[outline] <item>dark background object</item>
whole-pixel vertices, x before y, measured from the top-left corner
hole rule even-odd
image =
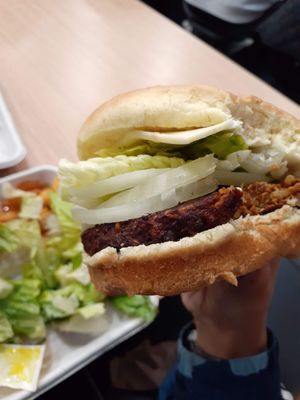
[[[199,18],[192,16],[194,8],[186,5],[183,0],[143,0],[143,1],[196,36],[200,38],[247,69],[296,102],[300,104],[300,61],[290,55],[286,54],[271,47],[262,42],[258,33],[252,31],[258,22],[265,21],[283,5],[277,4],[265,13],[264,16],[254,23],[246,24],[232,24],[224,22],[206,13],[199,12]],[[284,15],[295,10],[297,11],[300,6],[296,5],[298,0],[292,0],[291,2],[294,8],[281,13]],[[300,19],[297,26],[297,21],[300,17],[300,13],[290,22],[295,25],[294,29],[300,29]],[[194,23],[197,18],[198,24]],[[199,21],[203,21],[202,25]],[[300,47],[300,39],[298,45]]]

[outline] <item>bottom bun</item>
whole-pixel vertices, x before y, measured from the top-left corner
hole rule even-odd
[[[92,280],[98,290],[112,295],[117,294],[175,295],[183,292],[195,290],[223,279],[237,286],[237,277],[254,271],[262,267],[276,257],[285,257],[292,258],[300,255],[300,210],[289,206],[285,206],[264,216],[250,216],[229,222],[191,237],[184,238],[177,242],[172,242],[123,248],[119,252],[111,247],[105,249],[92,256],[85,255],[84,260],[89,269]]]

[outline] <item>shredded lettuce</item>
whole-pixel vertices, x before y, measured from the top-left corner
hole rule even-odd
[[[244,150],[248,149],[248,147],[240,135],[229,132],[223,132],[208,137],[192,144],[187,146],[182,150],[185,156],[192,159],[204,156],[204,155],[212,153],[219,159],[224,159],[230,154],[237,151]]]
[[[19,246],[22,247],[33,249],[37,248],[40,244],[42,239],[41,232],[39,224],[37,220],[17,219],[10,221],[5,225],[9,228],[13,231]]]
[[[127,156],[119,155],[115,157],[100,158],[100,157],[87,160],[75,163],[65,160],[61,160],[59,164],[59,174],[61,182],[61,195],[64,200],[71,200],[72,198],[69,192],[69,188],[78,188],[93,182],[129,172],[154,168],[174,168],[185,163],[184,159],[172,157],[143,155],[133,156]]]
[[[103,300],[104,296],[100,293],[97,292],[92,284],[85,286],[78,283],[73,283],[56,290],[44,290],[39,299],[44,318],[48,321],[55,319],[65,318],[72,315],[81,307]]]
[[[40,298],[40,303],[43,315],[46,321],[49,321],[55,319],[64,318],[73,315],[79,306],[79,302],[77,297],[73,293],[67,295],[64,289],[59,289],[55,290],[44,290]]]
[[[76,268],[74,268],[71,263],[60,266],[55,272],[55,276],[59,283],[63,286],[64,286],[70,283],[78,282],[82,284],[83,285],[87,285],[91,282],[89,273],[87,267],[83,263],[80,267]]]
[[[0,225],[0,253],[7,252],[12,252],[17,249],[18,243],[18,239],[13,231],[7,225],[1,224]]]
[[[11,254],[4,254],[1,258],[1,263],[0,272],[1,276],[12,277],[17,275],[26,271],[25,276],[29,278],[34,278],[41,279],[42,272],[36,264],[36,259],[43,246],[43,242],[39,223],[37,220],[23,219],[19,218],[11,221],[6,224],[9,229],[13,232],[14,238],[17,244],[16,250]]]
[[[102,332],[109,327],[109,322],[105,315],[104,294],[97,292],[91,281],[87,268],[82,262],[83,247],[80,241],[80,225],[73,220],[71,213],[71,204],[64,201],[55,193],[50,193],[50,213],[47,217],[52,217],[48,224],[42,223],[37,211],[42,203],[35,201],[37,196],[13,187],[11,184],[5,186],[5,192],[11,199],[15,196],[22,197],[22,211],[16,219],[0,225],[0,342],[20,343],[44,340],[46,336],[46,323],[52,322],[60,329],[71,332],[89,333]],[[173,161],[168,162],[175,165],[184,161]],[[156,160],[158,167],[161,161]]]
[[[171,145],[159,143],[155,143],[147,142],[143,144],[127,148],[126,147],[112,148],[106,148],[96,152],[94,156],[103,157],[114,157],[119,155],[134,156],[145,154],[153,156],[156,155],[161,156],[182,158],[186,160],[194,159],[212,153],[219,159],[223,159],[231,153],[240,150],[244,150],[248,148],[241,135],[226,131],[209,136],[208,137],[197,141],[189,145],[181,146],[183,145]]]
[[[119,155],[132,156],[136,156],[144,154],[153,156],[157,155],[158,156],[177,157],[182,158],[180,151],[181,146],[153,143],[149,142],[144,144],[138,145],[131,147],[105,148],[96,152],[95,153],[95,157],[102,157],[100,158],[109,157],[114,157]]]
[[[31,196],[26,196],[22,198],[21,210],[20,211],[19,216],[20,218],[29,219],[39,219],[40,214],[43,206],[43,202],[42,198],[38,196],[33,195]]]
[[[152,321],[155,317],[157,313],[157,307],[152,303],[151,298],[147,296],[137,295],[129,297],[123,295],[121,296],[114,297],[110,299],[113,305],[120,311],[132,317],[137,317],[141,318],[146,321]]]
[[[64,251],[68,249],[72,248],[76,245],[80,238],[80,234],[81,230],[80,226],[73,218],[71,212],[72,205],[64,201],[60,198],[58,194],[54,192],[50,194],[50,202],[51,208],[55,214],[58,220],[60,228],[60,235],[54,236],[47,240],[47,246],[55,247],[57,250]]]
[[[200,140],[188,145],[173,145],[148,142],[131,147],[109,148],[102,149],[95,154],[97,157],[77,163],[73,163],[66,160],[61,160],[59,166],[59,174],[61,181],[61,192],[63,199],[80,204],[76,199],[76,193],[89,185],[97,183],[109,178],[136,171],[157,168],[175,168],[191,160],[197,159],[209,154],[213,154],[216,158],[224,160],[231,153],[247,149],[248,147],[241,136],[230,131],[223,131]],[[87,208],[93,208],[106,199],[100,198],[97,201],[84,204]]]
[[[11,293],[13,289],[13,285],[6,280],[0,277],[0,299],[4,299],[5,298]]]
[[[0,311],[0,343],[2,343],[6,341],[14,336],[14,333],[11,325],[8,319],[4,313]]]
[[[21,279],[9,281],[13,286],[13,291],[5,298],[0,301],[0,310],[7,318],[13,330],[14,334],[21,335],[25,335],[30,338],[35,339],[41,339],[45,337],[46,333],[44,321],[41,315],[38,299],[41,291],[41,282],[36,279]]]
[[[109,328],[109,323],[108,319],[105,314],[105,307],[103,303],[97,303],[95,304],[91,304],[81,308],[79,308],[71,318],[67,319],[55,324],[58,329],[65,332],[85,333],[92,334],[98,334],[103,332]]]

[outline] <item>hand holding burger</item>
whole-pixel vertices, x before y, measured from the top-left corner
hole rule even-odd
[[[220,279],[237,285],[237,277],[256,270],[276,257],[292,257],[300,254],[300,209],[300,121],[255,97],[239,97],[221,90],[202,86],[163,86],[144,89],[118,96],[99,107],[89,118],[81,129],[78,139],[78,152],[80,160],[77,164],[62,159],[59,168],[62,197],[74,204],[73,216],[83,225],[82,240],[87,264],[93,281],[98,289],[108,293],[149,294],[173,295],[207,286]]]
[[[183,293],[182,298],[183,303],[193,317],[197,333],[197,342],[198,352],[211,357],[223,359],[230,359],[246,357],[261,353],[267,349],[267,333],[266,328],[268,308],[270,304],[278,268],[278,260],[274,259],[269,263],[256,271],[238,279],[238,287],[234,287],[226,282],[219,282],[215,284],[193,292]]]

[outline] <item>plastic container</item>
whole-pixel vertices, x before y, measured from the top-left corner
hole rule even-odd
[[[17,132],[11,116],[0,92],[0,169],[8,168],[17,164],[24,159],[26,154],[26,150],[22,143],[20,138]]]

